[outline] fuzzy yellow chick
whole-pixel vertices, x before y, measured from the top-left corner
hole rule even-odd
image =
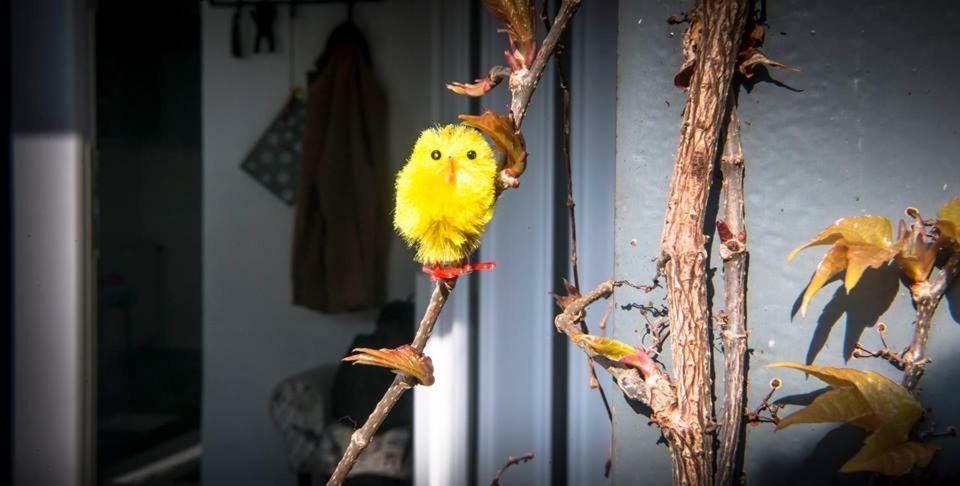
[[[493,151],[479,131],[462,125],[448,125],[427,129],[421,133],[406,164],[397,176],[394,225],[406,241],[417,249],[416,260],[429,266],[440,267],[464,265],[467,257],[479,247],[483,232],[494,214],[495,200],[495,180],[497,165]]]

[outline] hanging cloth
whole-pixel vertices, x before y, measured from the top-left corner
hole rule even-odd
[[[293,303],[323,312],[339,312],[376,308],[384,303],[387,274],[387,259],[391,234],[390,205],[392,198],[388,165],[385,160],[386,110],[385,96],[376,82],[365,39],[353,22],[348,21],[335,29],[328,40],[325,53],[316,61],[307,92],[307,112],[297,193],[292,258]]]

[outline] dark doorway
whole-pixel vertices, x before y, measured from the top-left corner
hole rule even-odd
[[[162,2],[132,2],[124,0],[99,0],[96,12],[96,154],[94,218],[97,264],[97,473],[99,484],[126,484],[145,480],[182,484],[198,483],[200,443],[202,294],[201,235],[201,195],[202,181],[201,144],[200,3],[195,0],[169,0]]]

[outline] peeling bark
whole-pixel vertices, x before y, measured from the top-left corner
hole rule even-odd
[[[700,0],[696,13],[701,16],[702,36],[699,41],[695,68],[690,84],[673,175],[671,180],[661,245],[666,283],[673,364],[671,376],[676,389],[679,421],[662,430],[672,452],[674,485],[708,485],[713,483],[713,467],[712,432],[715,427],[712,415],[712,386],[709,366],[711,354],[706,293],[706,238],[702,231],[714,160],[733,78],[736,54],[749,10],[749,0]]]

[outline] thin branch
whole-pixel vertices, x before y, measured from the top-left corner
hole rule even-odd
[[[500,486],[500,480],[503,473],[509,468],[514,465],[526,462],[534,459],[535,455],[531,452],[519,457],[509,456],[506,461],[498,470],[490,486]]]
[[[528,72],[511,72],[509,82],[512,95],[511,111],[516,129],[519,130],[528,105],[548,61],[556,49],[557,44],[570,20],[579,7],[581,0],[563,0],[553,26],[547,34]],[[390,411],[405,391],[416,384],[413,378],[398,375],[363,426],[353,433],[348,447],[327,484],[329,486],[339,486],[352,468],[360,454],[370,441]],[[417,350],[422,352],[440,313],[453,287],[454,280],[449,283],[445,281],[438,281],[429,305],[423,317],[412,345]],[[517,187],[519,174],[511,175],[502,170],[497,180],[497,194],[508,187]],[[491,70],[491,76],[505,74],[505,72]]]
[[[746,389],[746,365],[748,328],[746,318],[746,279],[747,263],[744,196],[743,184],[745,165],[741,142],[740,122],[737,111],[737,92],[731,94],[731,105],[721,161],[721,170],[723,177],[723,199],[724,221],[718,223],[718,228],[726,228],[721,234],[720,254],[723,261],[724,289],[724,310],[718,320],[723,344],[724,372],[725,385],[720,424],[720,437],[717,455],[716,485],[733,484],[736,473],[737,456],[742,447],[742,422]],[[737,90],[739,86],[735,83],[733,89]]]
[[[882,322],[877,324],[877,330],[884,348],[877,351],[871,351],[860,343],[856,343],[853,353],[853,358],[876,358],[883,359],[889,362],[899,370],[904,370],[907,364],[899,353],[895,353],[890,347],[886,335],[887,325]]]
[[[927,365],[931,360],[927,357],[926,347],[935,311],[949,286],[956,277],[960,268],[960,252],[954,252],[941,269],[933,280],[914,284],[911,288],[912,295],[917,309],[917,319],[914,335],[910,345],[904,352],[902,356],[905,364],[904,375],[902,382],[903,386],[914,393]]]
[[[782,381],[778,378],[773,378],[770,382],[770,390],[764,398],[758,408],[747,414],[747,421],[752,424],[767,423],[779,424],[781,418],[778,413],[785,405],[771,402],[772,398],[775,393],[782,385]]]
[[[542,45],[528,71],[516,71],[511,75],[510,88],[513,96],[510,106],[510,111],[517,129],[521,127],[531,97],[537,86],[549,59],[554,52],[569,22],[580,6],[582,0],[563,0],[552,26],[543,41]]]
[[[349,444],[327,484],[329,486],[338,485],[342,483],[362,452],[372,439],[384,420],[405,392],[417,384],[416,378],[405,375],[398,375],[378,403],[362,427],[353,433]],[[430,336],[443,307],[453,287],[453,281],[438,280],[427,308],[421,321],[411,346],[418,351],[422,352]]]

